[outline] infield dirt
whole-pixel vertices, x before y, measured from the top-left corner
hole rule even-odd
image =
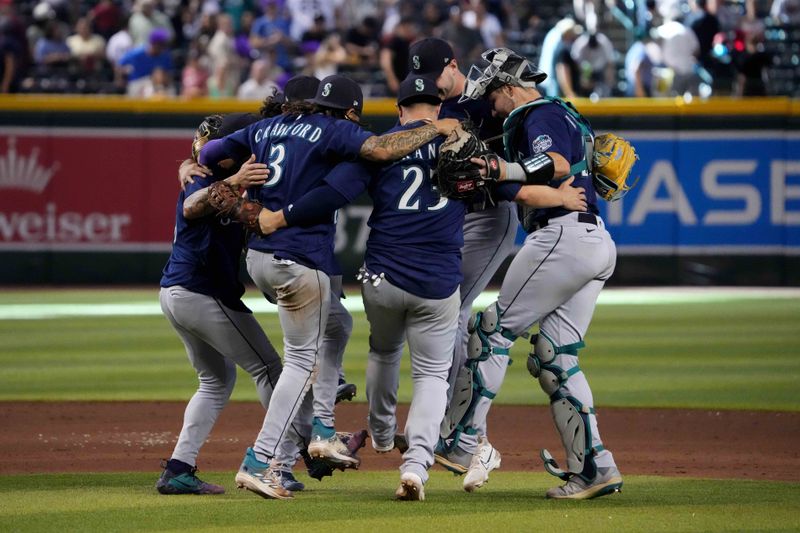
[[[605,445],[612,451],[623,474],[800,481],[800,449],[796,446],[800,432],[800,413],[786,412],[600,408],[599,421]],[[3,428],[0,434],[0,474],[75,472],[159,471],[159,460],[170,455],[182,423],[183,402],[0,402],[0,418]],[[562,449],[546,406],[493,406],[489,419],[490,441],[502,453],[502,470],[543,472],[537,450],[548,447],[558,459],[562,457]],[[199,467],[206,471],[236,471],[247,446],[251,445],[263,421],[263,411],[257,403],[230,403],[223,412],[199,458]],[[367,405],[344,403],[337,407],[337,431],[352,431],[366,428]],[[363,470],[392,470],[399,466],[402,457],[397,453],[378,455],[368,445],[360,453]],[[400,406],[399,415],[401,429],[409,406]],[[304,471],[301,461],[296,470]]]

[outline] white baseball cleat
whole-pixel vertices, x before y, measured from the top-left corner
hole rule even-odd
[[[400,484],[395,494],[396,499],[411,501],[422,501],[425,499],[423,483],[419,475],[409,472],[401,474]]]
[[[293,493],[283,487],[280,472],[276,469],[269,468],[261,472],[256,472],[240,470],[235,477],[235,481],[238,488],[242,489],[246,489],[268,499],[289,499],[293,498]]]
[[[471,492],[485,484],[488,480],[489,474],[492,470],[500,468],[501,462],[501,455],[489,442],[486,438],[482,436],[479,441],[478,453],[474,454],[471,460],[470,465],[463,482],[464,491]]]
[[[330,438],[326,439],[318,435],[312,435],[312,441],[308,447],[308,452],[311,457],[316,458],[323,459],[336,464],[351,468],[357,468],[360,464],[360,459],[352,456],[347,446],[336,433]]]
[[[586,481],[578,475],[573,475],[564,485],[549,489],[546,493],[546,498],[559,499],[589,499],[618,492],[621,492],[621,488],[623,484],[622,476],[616,466],[601,468],[597,469],[598,473],[590,483]]]

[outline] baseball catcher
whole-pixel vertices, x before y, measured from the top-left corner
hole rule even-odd
[[[437,185],[440,193],[445,197],[462,200],[469,200],[479,191],[487,189],[489,184],[498,180],[500,176],[499,161],[498,156],[489,150],[485,143],[479,138],[477,130],[472,122],[464,119],[441,145],[438,162],[436,168]],[[481,167],[472,162],[472,158],[482,159],[485,163],[486,175],[482,176]]]

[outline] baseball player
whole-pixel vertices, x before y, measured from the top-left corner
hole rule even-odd
[[[526,335],[533,324],[539,322],[539,334],[532,339],[533,350],[528,360],[528,368],[550,398],[553,418],[565,448],[567,469],[561,470],[546,449],[541,454],[547,471],[566,481],[564,485],[547,490],[546,497],[561,499],[585,499],[620,491],[622,478],[610,451],[604,447],[599,434],[591,390],[578,362],[578,354],[591,319],[599,292],[614,270],[616,261],[615,245],[598,214],[596,192],[587,169],[594,138],[590,125],[572,106],[556,99],[543,99],[535,86],[547,76],[518,54],[506,48],[496,48],[481,55],[489,64],[485,67],[472,66],[463,95],[465,99],[487,99],[496,115],[505,117],[504,136],[506,161],[500,160],[500,178],[526,182],[556,184],[567,176],[574,176],[574,186],[585,187],[588,209],[582,212],[570,212],[562,208],[522,210],[522,224],[528,235],[507,272],[497,301],[475,316],[469,345],[481,353],[505,355],[517,337]],[[484,417],[492,400],[482,397],[475,410],[475,418]],[[489,375],[496,383],[484,383],[490,389],[499,388],[504,376],[504,371]]]
[[[195,474],[197,455],[231,394],[236,380],[236,364],[240,366],[252,376],[257,388],[259,399],[266,410],[282,367],[281,360],[251,312],[240,300],[245,288],[238,280],[239,262],[245,234],[241,225],[212,215],[207,202],[207,186],[213,181],[224,178],[236,186],[244,187],[264,183],[266,176],[266,166],[245,164],[239,172],[221,170],[211,176],[199,176],[180,193],[176,209],[175,237],[170,257],[165,267],[161,281],[160,301],[162,310],[185,345],[189,359],[199,377],[199,388],[186,407],[183,426],[173,453],[156,485],[160,494],[223,494],[224,487],[201,481]],[[256,121],[259,117],[249,114],[233,114],[222,117],[218,135],[225,135]]]
[[[513,202],[500,200],[492,203],[484,196],[479,196],[470,204],[464,225],[464,239],[462,269],[463,280],[460,292],[461,300],[457,335],[449,381],[451,402],[442,430],[443,438],[436,450],[436,461],[458,475],[468,473],[463,482],[464,489],[470,491],[482,485],[485,480],[478,460],[481,455],[491,457],[491,469],[500,466],[500,454],[485,440],[479,453],[478,434],[486,435],[486,424],[476,426],[470,412],[465,412],[473,394],[472,384],[464,384],[469,380],[466,351],[469,335],[467,327],[475,298],[485,289],[498,269],[513,250],[518,224],[517,209]],[[492,115],[491,106],[483,99],[459,101],[467,79],[460,70],[451,47],[446,41],[436,38],[427,38],[414,43],[409,50],[409,68],[412,73],[435,78],[443,101],[439,117],[452,117],[462,120],[467,118],[480,126],[481,139],[496,139],[490,146],[495,151],[502,150],[502,120]],[[491,355],[483,370],[503,368],[508,364],[508,357]],[[493,394],[497,392],[486,388],[476,393]],[[474,472],[468,472],[474,461]],[[452,395],[457,392],[457,397],[452,401]]]
[[[293,493],[282,487],[275,458],[288,426],[295,416],[315,376],[323,333],[327,321],[330,304],[330,275],[333,270],[332,241],[335,229],[332,218],[306,228],[296,227],[265,237],[254,235],[249,239],[248,271],[259,288],[277,301],[284,338],[284,370],[274,392],[274,400],[265,420],[263,431],[246,457],[236,477],[237,484],[268,498],[288,499]],[[213,165],[227,157],[255,153],[257,161],[268,164],[271,176],[262,186],[249,191],[249,195],[271,210],[290,209],[295,200],[318,185],[336,163],[361,157],[374,160],[392,160],[420,147],[440,134],[449,134],[458,121],[438,120],[417,128],[378,137],[365,130],[356,122],[361,112],[363,99],[359,85],[346,77],[335,75],[323,79],[312,103],[293,103],[282,116],[263,120],[221,140],[208,143],[201,153],[201,163]],[[314,418],[310,455],[348,462],[353,459],[332,427]]]
[[[408,444],[401,469],[401,481],[395,497],[406,500],[422,500],[447,399],[447,379],[455,337],[460,300],[462,228],[466,209],[465,203],[441,197],[431,178],[438,156],[440,140],[434,140],[398,161],[386,165],[343,164],[336,167],[322,185],[297,200],[289,211],[271,212],[264,210],[259,216],[262,231],[268,233],[286,226],[308,225],[316,218],[331,213],[367,189],[374,202],[365,261],[359,276],[370,328],[370,351],[367,372],[367,395],[370,407],[369,421],[373,448],[380,453],[391,451],[396,445],[396,409],[400,359],[407,338],[411,355],[414,393],[404,435]],[[398,98],[401,125],[389,131],[402,131],[418,126],[419,121],[436,120],[440,101],[434,80],[412,75],[401,83]],[[578,189],[566,187],[559,189],[508,183],[497,188],[497,194],[513,199],[527,200],[536,205],[561,205],[564,201],[581,203],[582,194]],[[551,193],[549,198],[532,199],[536,192]]]

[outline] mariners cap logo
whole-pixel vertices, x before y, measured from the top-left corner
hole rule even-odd
[[[419,78],[415,80],[415,88],[417,92],[421,92],[425,90],[424,80]]]
[[[329,96],[331,91],[332,85],[331,83],[326,83],[323,88],[323,90],[321,94],[324,98]]]
[[[421,67],[420,59],[418,55],[414,55],[412,58],[413,69],[418,71]]]

